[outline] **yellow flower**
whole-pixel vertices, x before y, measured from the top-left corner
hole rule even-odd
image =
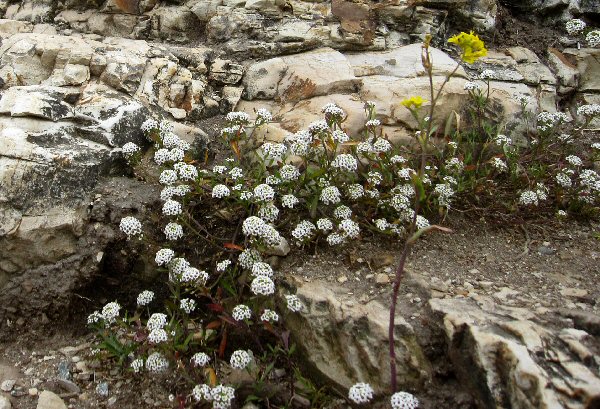
[[[423,104],[423,103],[428,102],[419,96],[416,97],[413,97],[406,99],[401,102],[402,105],[409,109],[414,107],[416,109],[420,108]]]
[[[483,41],[476,35],[472,31],[468,34],[463,32],[450,38],[447,42],[455,44],[462,49],[462,60],[468,63],[472,63],[478,59],[487,55],[487,50]]]

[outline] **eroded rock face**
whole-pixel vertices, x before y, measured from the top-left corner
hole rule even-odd
[[[434,299],[429,301],[430,308],[443,324],[448,340],[448,354],[461,378],[467,383],[481,407],[558,408],[592,408],[600,402],[600,379],[594,369],[593,349],[598,346],[593,336],[571,320],[555,316],[556,312],[546,311],[535,312],[527,309],[504,305],[491,297],[478,295],[470,298]]]
[[[375,300],[365,304],[355,301],[341,300],[341,294],[346,292],[343,288],[333,286],[329,283],[315,281],[299,285],[297,294],[304,302],[307,308],[305,314],[294,314],[287,317],[287,323],[294,336],[304,360],[313,373],[329,384],[338,385],[342,390],[346,390],[360,380],[368,380],[377,393],[386,394],[390,383],[388,329],[389,312],[385,306]],[[402,318],[398,317],[395,330],[396,335],[397,373],[399,384],[412,389],[424,385],[431,377],[431,366],[425,357],[412,326]]]

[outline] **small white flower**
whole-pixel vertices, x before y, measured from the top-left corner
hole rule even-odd
[[[285,298],[286,298],[287,306],[288,309],[293,312],[299,312],[303,310],[304,309],[304,305],[296,295],[286,295]]]
[[[567,188],[572,186],[572,181],[569,175],[563,172],[561,172],[557,174],[555,178],[558,184],[563,187]]]
[[[359,184],[352,184],[348,186],[348,191],[347,193],[348,197],[352,200],[356,200],[364,196],[365,191],[364,190],[363,186]]]
[[[154,352],[147,358],[146,363],[146,369],[151,372],[156,373],[164,372],[169,366],[168,362],[164,356],[158,352]]]
[[[262,261],[260,254],[257,250],[253,249],[246,249],[238,256],[238,263],[242,268],[246,269],[250,269],[253,267],[254,263]]]
[[[273,222],[278,218],[279,214],[279,209],[272,203],[266,203],[266,204],[261,205],[258,211],[257,216],[266,221],[267,222]]]
[[[392,145],[391,144],[388,140],[380,138],[378,138],[373,144],[373,151],[377,153],[384,153],[388,152],[392,149]]]
[[[334,168],[339,169],[343,171],[352,172],[356,171],[358,166],[356,158],[350,154],[341,154],[336,156],[330,165]]]
[[[281,199],[282,207],[292,209],[299,203],[299,199],[295,196],[292,194],[287,194],[281,197]]]
[[[509,145],[512,143],[512,139],[503,134],[499,134],[494,138],[494,142],[499,146],[505,145]]]
[[[478,83],[470,81],[466,81],[464,85],[464,89],[468,91],[480,90],[480,86]]]
[[[178,179],[178,177],[176,171],[169,169],[167,169],[162,171],[159,178],[159,182],[164,185],[171,185],[175,183]]]
[[[492,161],[492,165],[496,170],[500,172],[504,172],[508,170],[508,167],[506,163],[501,159],[497,157],[494,157]]]
[[[101,313],[102,317],[106,323],[110,324],[116,322],[117,317],[119,316],[119,312],[121,307],[117,302],[110,302],[104,306]]]
[[[245,125],[249,123],[249,119],[250,119],[248,114],[244,112],[231,112],[226,115],[226,120],[229,122],[241,125]]]
[[[238,369],[240,370],[244,369],[251,363],[252,359],[251,355],[246,351],[242,350],[238,350],[233,352],[230,359],[230,364],[234,369]]]
[[[273,281],[267,276],[261,275],[254,278],[251,284],[251,291],[256,295],[272,295],[275,291],[275,286]]]
[[[243,177],[243,171],[242,169],[238,167],[234,167],[228,172],[231,178],[235,180]]]
[[[90,314],[87,318],[87,324],[94,324],[99,322],[103,320],[104,319],[102,314],[98,311],[94,311],[94,312]]]
[[[276,312],[266,308],[260,318],[262,320],[260,321],[271,322],[276,322],[279,320],[279,316]]]
[[[526,191],[522,192],[519,198],[519,203],[523,205],[527,206],[531,205],[536,206],[538,205],[538,198],[537,193],[529,190]]]
[[[272,268],[268,263],[260,262],[255,262],[253,266],[252,267],[252,276],[264,276],[271,277],[273,276],[273,272]]]
[[[593,30],[586,34],[586,42],[588,43],[589,47],[594,48],[599,46],[600,44],[600,30]]]
[[[374,220],[374,223],[377,228],[382,231],[386,231],[389,227],[389,224],[386,219],[381,218],[381,219]]]
[[[144,133],[147,133],[155,129],[158,129],[158,125],[157,121],[151,118],[143,122],[140,128]]]
[[[180,307],[185,313],[190,314],[195,310],[196,306],[196,301],[192,299],[186,298],[185,298],[180,301]]]
[[[128,239],[130,239],[133,237],[142,235],[142,225],[139,220],[132,216],[127,216],[122,219],[119,226],[121,231],[127,235]]]
[[[338,219],[349,219],[352,215],[352,211],[348,206],[344,205],[339,205],[334,211],[334,217]]]
[[[235,397],[235,389],[231,387],[221,385],[217,385],[217,386],[211,389],[211,399],[209,399],[213,401],[213,409],[227,409],[231,406],[231,402]]]
[[[208,279],[209,279],[209,275],[205,271],[201,271],[196,268],[192,267],[186,267],[180,277],[180,281],[183,283],[188,283],[201,285],[205,285]]]
[[[199,384],[194,387],[192,393],[194,399],[198,401],[203,400],[211,401],[212,400],[211,389],[209,385],[205,384]]]
[[[480,79],[485,80],[495,79],[496,78],[496,74],[493,70],[489,69],[484,69],[479,76]]]
[[[345,237],[337,233],[332,233],[327,236],[327,240],[328,244],[332,246],[337,245],[344,243],[345,239]]]
[[[198,178],[198,171],[196,167],[190,164],[183,164],[183,165],[179,167],[178,172],[179,174],[179,178],[183,181],[192,181]]]
[[[195,366],[202,367],[206,366],[210,362],[210,358],[206,353],[202,352],[198,352],[193,355],[191,359],[191,363]]]
[[[311,222],[307,220],[302,220],[304,221],[299,222],[291,233],[298,243],[302,243],[308,239],[310,239],[314,233],[316,229],[315,225]]]
[[[171,222],[166,225],[164,231],[167,240],[171,240],[171,241],[180,239],[183,235],[183,230],[182,226],[176,223]]]
[[[329,231],[333,229],[333,224],[330,219],[324,218],[320,218],[322,219],[317,220],[317,228],[320,230],[324,232]]]
[[[347,237],[354,238],[358,237],[360,230],[359,225],[355,222],[349,219],[346,219],[341,221],[339,225],[339,229],[344,232],[344,233]]]
[[[161,165],[169,161],[170,161],[170,154],[169,150],[165,148],[157,149],[154,155],[154,160],[156,164]]]
[[[131,362],[130,366],[132,369],[134,373],[138,373],[143,369],[144,365],[144,360],[141,358],[136,358]]]
[[[177,147],[172,149],[169,152],[169,160],[173,162],[181,162],[185,156],[185,152],[181,149]]]
[[[180,203],[174,200],[168,199],[163,205],[162,211],[163,215],[168,216],[174,216],[178,215],[182,213],[182,207]]]
[[[140,151],[140,147],[136,144],[132,142],[129,142],[124,145],[123,144],[122,150],[123,154],[126,158],[130,158],[135,154]]]
[[[226,259],[218,263],[217,264],[216,269],[218,272],[222,272],[226,270],[231,264],[232,263],[231,260]]]
[[[137,305],[140,306],[145,306],[149,304],[154,298],[154,292],[148,290],[144,290],[138,295],[137,300]]]
[[[371,119],[365,123],[365,127],[370,128],[372,128],[377,127],[381,125],[381,122],[377,119]]]
[[[268,123],[272,121],[272,115],[268,110],[264,108],[261,108],[256,111],[256,122],[259,124],[263,124]]]
[[[392,409],[417,409],[419,405],[418,399],[411,394],[406,392],[397,392],[392,395],[390,400]]]
[[[428,220],[424,217],[420,215],[417,215],[416,221],[416,225],[417,229],[423,229],[430,226],[430,224]]]
[[[289,164],[281,167],[279,174],[280,174],[280,178],[284,181],[290,181],[295,180],[299,178],[300,174],[299,170],[294,166]]]
[[[344,143],[349,141],[350,139],[348,135],[346,133],[341,130],[338,129],[332,132],[332,140],[338,143]]]
[[[252,315],[250,308],[246,305],[240,304],[233,308],[232,312],[232,316],[234,320],[238,321],[242,321],[246,319],[250,319]]]
[[[162,342],[167,342],[168,338],[168,336],[165,330],[163,329],[157,328],[152,330],[148,336],[148,341],[153,344],[158,344]]]
[[[350,400],[357,404],[362,404],[370,402],[373,398],[374,391],[370,385],[366,383],[357,383],[349,389],[349,394],[348,396]]]
[[[161,313],[155,313],[151,315],[146,324],[147,330],[151,331],[155,329],[161,329],[165,327],[167,323],[167,317],[165,314]]]
[[[320,196],[320,201],[321,201],[326,205],[339,203],[341,199],[341,195],[337,187],[335,186],[328,186],[323,189]]]
[[[275,193],[273,188],[267,184],[263,184],[256,186],[253,191],[253,194],[256,200],[264,202],[271,201],[274,199],[274,195]]]
[[[230,190],[227,186],[222,184],[218,184],[213,187],[212,193],[212,197],[215,198],[221,198],[226,197],[230,195]]]
[[[583,164],[582,159],[575,155],[570,155],[565,158],[565,160],[568,162],[573,166],[582,166]]]
[[[579,19],[572,19],[566,22],[566,29],[569,35],[577,35],[581,33],[585,29],[586,25],[586,24],[583,20]]]

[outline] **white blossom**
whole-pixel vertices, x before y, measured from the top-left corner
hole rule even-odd
[[[348,396],[350,400],[357,404],[362,404],[369,403],[373,398],[374,391],[370,385],[366,383],[357,383],[352,386],[349,390]]]

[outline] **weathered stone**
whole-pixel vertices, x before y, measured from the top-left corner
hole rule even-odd
[[[243,73],[243,66],[240,65],[227,60],[217,59],[213,63],[210,69],[209,79],[225,84],[236,84],[242,79]]]
[[[277,95],[278,85],[285,74],[288,68],[287,64],[280,58],[275,58],[257,63],[250,66],[244,75],[243,82],[245,89],[245,98],[250,100],[255,99],[272,99]]]
[[[6,19],[0,19],[0,37],[7,37],[19,33],[32,32],[34,27],[31,23],[23,21],[12,20]]]
[[[310,367],[314,378],[326,381],[346,390],[356,382],[368,380],[377,393],[385,393],[389,388],[388,328],[389,316],[387,309],[377,301],[372,301],[365,304],[343,301],[341,296],[348,291],[328,283],[314,281],[312,282],[299,284],[297,293],[308,309],[303,315],[296,314],[286,317],[286,321],[294,336],[304,363]],[[398,382],[407,387],[428,380],[431,369],[416,340],[416,335],[412,327],[400,317],[396,318],[396,353]]]
[[[45,390],[45,391],[40,392],[36,409],[67,409],[66,405],[60,397],[54,393],[50,391]]]
[[[565,55],[558,50],[551,47],[548,51],[548,60],[551,68],[555,74],[561,85],[568,87],[575,87],[578,85],[579,73],[577,66],[567,59]]]
[[[288,67],[287,71],[278,86],[277,97],[283,101],[296,101],[316,96],[355,91],[361,82],[354,74],[351,66],[342,53],[331,49],[326,48],[291,56],[280,57]]]
[[[8,114],[13,117],[21,117],[26,116],[37,117],[47,119],[54,121],[73,117],[73,111],[71,106],[67,103],[63,101],[68,93],[63,89],[54,87],[36,86],[24,86],[22,87],[13,87],[3,93],[0,103],[0,114]]]
[[[12,405],[10,401],[7,397],[0,395],[0,409],[11,409],[12,407]]]
[[[419,44],[412,44],[388,51],[378,52],[365,52],[349,54],[345,55],[353,69],[356,76],[359,77],[373,75],[382,75],[403,78],[411,78],[425,76],[426,72],[422,64],[422,46]],[[449,75],[459,64],[445,53],[435,48],[430,48],[431,57],[434,62],[433,69],[433,75]],[[456,74],[459,77],[467,77],[464,70],[460,66]]]
[[[581,49],[564,49],[563,54],[571,61],[575,61],[580,76],[579,85],[579,92],[591,92],[600,93],[600,78],[597,74],[600,70],[600,49],[583,48]]]

